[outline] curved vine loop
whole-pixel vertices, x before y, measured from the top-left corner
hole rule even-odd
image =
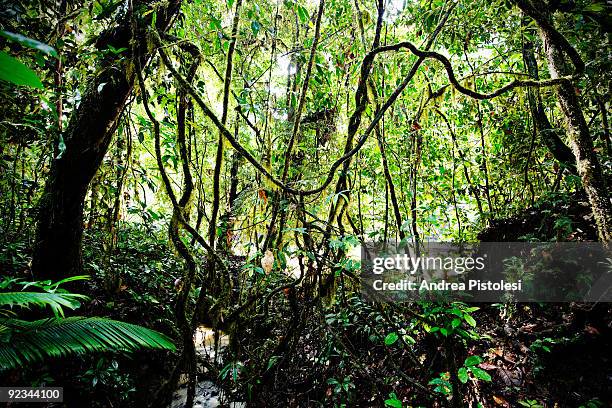
[[[158,49],[162,61],[179,83],[192,97],[206,116],[210,119],[235,150],[239,153],[275,185],[286,193],[301,196],[307,196],[319,193],[326,189],[333,180],[337,169],[361,149],[374,129],[390,106],[394,103],[405,87],[404,83],[400,84],[375,114],[373,120],[360,137],[354,147],[331,164],[325,180],[318,187],[306,190],[291,187],[273,175],[236,139],[204,101],[200,95],[190,83],[176,70],[164,49],[159,33],[153,28],[149,31],[152,42]],[[571,75],[547,80],[516,79],[492,92],[488,93],[483,93],[467,88],[460,84],[456,77],[451,63],[447,57],[435,51],[423,51],[408,40],[395,44],[378,47],[367,54],[362,61],[362,76],[372,64],[376,56],[383,53],[405,49],[422,59],[434,59],[442,63],[452,86],[461,93],[478,100],[492,99],[515,88],[524,87],[549,87],[580,77],[585,69],[579,57],[572,58],[576,71]]]

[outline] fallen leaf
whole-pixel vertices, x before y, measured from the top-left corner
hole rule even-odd
[[[267,204],[267,195],[265,190],[263,189],[259,189],[258,191],[258,195],[260,199],[264,200],[264,203]]]
[[[528,324],[522,327],[521,327],[519,331],[524,332],[532,332],[535,327],[537,327],[537,324],[533,323],[534,324]]]
[[[264,255],[264,256],[261,261],[261,265],[266,274],[270,273],[273,267],[274,261],[274,257],[271,251],[267,250]]]
[[[598,329],[592,326],[587,325],[586,327],[585,325],[584,331],[592,335],[599,335],[600,333]]]
[[[503,397],[497,396],[493,396],[493,401],[494,399],[495,404],[504,407],[510,407],[510,405]]]
[[[501,368],[503,369],[498,369],[498,373],[503,382],[507,386],[520,386],[522,382],[521,379],[521,374],[520,370],[510,370]]]
[[[477,366],[485,370],[493,370],[499,368],[495,365],[490,363],[484,362],[480,364]]]

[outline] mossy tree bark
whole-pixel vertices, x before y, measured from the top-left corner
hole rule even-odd
[[[565,80],[555,87],[560,106],[564,116],[571,149],[576,159],[576,166],[591,207],[597,228],[599,240],[606,243],[612,241],[612,207],[606,183],[594,147],[587,123],[581,109],[574,84],[569,80]],[[530,2],[523,0],[516,0],[517,5],[538,24],[548,63],[550,74],[553,79],[563,77],[566,73],[566,66],[565,55],[567,54],[575,68],[580,71],[584,69],[584,64],[576,51],[558,31],[553,26],[552,16],[555,10],[550,8],[543,2]]]
[[[104,50],[110,46],[128,49],[119,55],[107,55],[93,75],[86,79],[89,85],[63,136],[65,150],[54,158],[49,176],[39,205],[38,220],[32,267],[35,277],[56,279],[79,273],[81,269],[81,245],[83,230],[83,204],[90,183],[97,171],[108,148],[122,112],[134,85],[134,67],[145,65],[151,54],[144,31],[151,23],[152,13],[141,12],[151,8],[146,1],[134,1],[133,7],[134,13],[130,11],[115,26],[103,32],[96,43],[98,50]],[[173,0],[163,7],[156,10],[156,28],[163,32],[169,27],[180,7],[181,0]],[[130,43],[133,37],[136,43]]]
[[[529,88],[527,89],[530,112],[536,128],[542,139],[553,156],[560,164],[566,168],[573,174],[577,174],[575,158],[570,148],[563,142],[561,132],[553,127],[548,118],[545,111],[540,94],[540,90],[536,88]],[[523,45],[523,58],[526,68],[527,73],[535,80],[539,80],[538,68],[534,52],[534,47],[533,43],[526,41]]]
[[[585,119],[578,102],[574,87],[571,83],[567,82],[556,87],[560,105],[564,114],[570,142],[570,146],[576,159],[578,173],[581,178],[583,186],[587,194],[596,224],[600,241],[607,242],[612,241],[612,208],[606,184],[600,164],[595,153],[592,139]],[[563,65],[563,61],[560,51],[556,45],[547,41],[547,51],[552,78],[560,76]]]

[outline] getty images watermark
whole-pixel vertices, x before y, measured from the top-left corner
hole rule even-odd
[[[604,246],[598,243],[529,243],[525,242],[497,243],[488,242],[468,245],[434,242],[428,242],[417,245],[403,243],[387,242],[383,243],[368,243],[362,246],[362,292],[367,299],[377,301],[444,300],[456,300],[478,302],[518,301],[525,302],[612,302],[612,256]]]

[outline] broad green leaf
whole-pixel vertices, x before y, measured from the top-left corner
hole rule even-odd
[[[470,367],[470,371],[478,378],[489,382],[492,380],[491,376],[484,370],[477,367]]]
[[[470,315],[469,314],[465,314],[464,318],[465,320],[470,326],[475,327],[476,327],[476,322],[474,318]]]
[[[468,373],[466,368],[465,367],[461,367],[458,371],[458,377],[460,381],[464,384],[468,381]]]
[[[298,4],[297,9],[298,16],[301,22],[304,23],[309,20],[309,14],[306,8]]]
[[[395,408],[402,408],[402,402],[398,399],[394,393],[390,393],[390,398],[385,400],[385,406]]]
[[[0,31],[0,36],[1,36],[18,43],[26,47],[38,50],[48,55],[52,56],[56,58],[58,57],[57,51],[52,47],[46,44],[19,34],[6,31]]]
[[[222,30],[221,20],[213,16],[211,16],[210,28],[214,30],[214,29],[218,30]]]
[[[481,363],[483,360],[480,356],[474,355],[467,357],[464,363],[465,366],[468,367],[476,365]]]
[[[448,312],[453,314],[459,317],[463,317],[464,313],[460,309],[456,308],[451,308],[453,309],[448,310]]]
[[[395,332],[391,332],[386,336],[384,341],[385,343],[385,345],[389,346],[393,344],[397,341],[399,337],[397,333]]]
[[[35,72],[19,61],[4,52],[0,51],[0,79],[17,85],[28,86],[41,89],[44,87]]]
[[[415,344],[416,342],[416,341],[412,336],[408,335],[404,335],[403,338],[406,343],[411,344]]]

